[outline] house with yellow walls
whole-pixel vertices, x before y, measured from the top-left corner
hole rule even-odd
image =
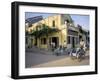
[[[37,46],[39,48],[47,49],[52,48],[52,43],[55,47],[56,48],[60,46],[70,48],[75,47],[79,45],[80,37],[81,39],[83,35],[79,33],[79,28],[77,27],[75,27],[74,22],[71,17],[70,15],[66,14],[55,14],[57,15],[53,15],[46,18],[41,17],[43,16],[38,16],[26,19],[25,22],[25,26],[26,26],[25,28],[26,32],[30,35],[26,35],[26,45],[29,44],[31,44],[33,46]]]

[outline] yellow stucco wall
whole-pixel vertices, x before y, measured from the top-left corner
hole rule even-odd
[[[59,39],[59,45],[61,45],[65,46],[63,45],[67,43],[66,37],[67,35],[67,30],[64,24],[63,26],[61,23],[61,15],[59,14],[57,15],[51,16],[36,23],[32,24],[32,27],[30,27],[27,29],[29,32],[33,30],[35,31],[36,30],[36,26],[41,23],[43,24],[47,24],[46,25],[53,28],[52,26],[52,22],[54,19],[55,23],[55,27],[61,30],[61,31],[54,33],[50,34],[48,37],[48,38],[52,37],[58,37]],[[46,36],[42,36],[39,40],[38,38],[37,45],[39,48],[47,48],[47,44],[44,44],[46,45],[41,44],[41,40],[40,39],[44,37],[47,38]],[[35,39],[33,39],[33,40],[33,45],[35,42],[34,43]],[[49,40],[50,39],[48,39],[48,40]]]

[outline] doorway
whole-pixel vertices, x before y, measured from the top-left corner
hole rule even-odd
[[[59,45],[59,38],[57,37],[52,37],[52,42],[55,43],[55,47],[56,49]]]

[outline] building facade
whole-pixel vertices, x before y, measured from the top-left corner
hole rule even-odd
[[[26,35],[26,45],[29,44],[33,46],[33,45],[38,47],[39,48],[47,49],[51,48],[51,45],[54,44],[55,48],[59,47],[60,46],[70,48],[79,46],[79,42],[81,38],[84,38],[86,42],[87,40],[87,32],[86,30],[86,34],[85,34],[81,32],[80,33],[80,28],[76,27],[75,28],[74,22],[71,17],[70,15],[66,14],[59,14],[51,16],[50,16],[44,19],[42,16],[36,17],[34,17],[30,19],[28,19],[25,21],[26,25],[26,31],[31,34],[32,33],[36,31],[40,32],[40,30],[43,30],[44,25],[49,28],[51,29],[58,30],[53,32],[47,33],[46,33],[38,37],[37,37],[34,35]]]

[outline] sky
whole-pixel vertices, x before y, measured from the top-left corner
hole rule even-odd
[[[89,15],[78,15],[72,14],[70,15],[72,19],[73,20],[75,25],[78,24],[80,25],[85,29],[89,30],[90,26],[89,28],[89,18],[90,20]]]
[[[80,25],[85,29],[89,30],[90,26],[89,28],[89,18],[90,20],[89,15],[84,15],[74,14],[70,14],[71,17],[74,22],[75,25],[79,24]],[[42,13],[30,12],[26,12],[25,15],[25,19],[37,16],[43,16],[43,18],[46,18],[50,16],[57,15],[53,13]]]

